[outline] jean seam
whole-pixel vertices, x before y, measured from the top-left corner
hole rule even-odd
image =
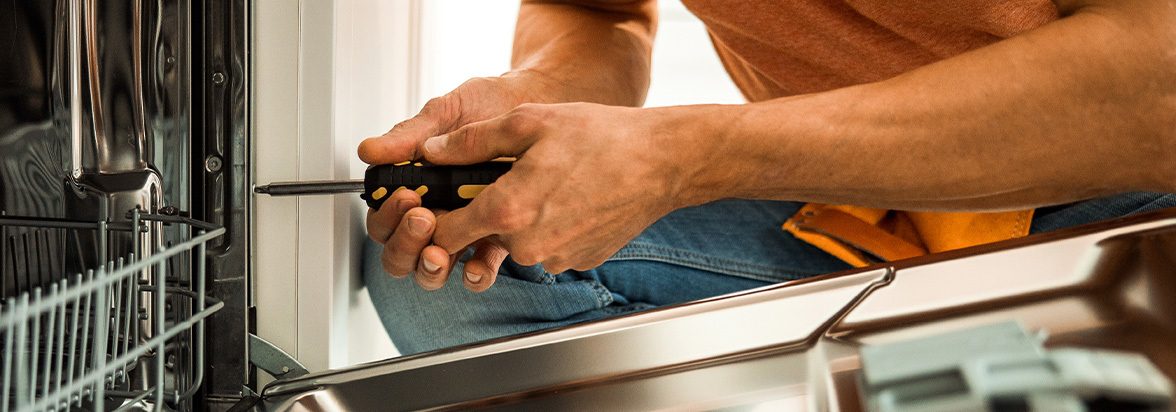
[[[643,310],[655,307],[656,306],[644,303],[632,303],[624,306],[608,307],[602,308],[602,311],[610,315],[615,315]]]
[[[667,259],[675,259],[665,263],[679,263],[677,256],[669,257],[657,253],[662,252],[678,255],[684,258],[693,258],[707,263],[695,263],[702,265],[712,265],[725,264],[749,270],[759,270],[759,272],[753,272],[743,271],[743,273],[754,273],[762,275],[774,274],[782,271],[792,273],[800,277],[819,275],[827,272],[818,271],[799,270],[791,267],[760,265],[743,261],[711,256],[694,252],[688,250],[658,246],[640,242],[633,242],[614,255],[614,259],[661,257]]]
[[[663,255],[645,254],[629,254],[621,255],[619,254],[611,259],[616,261],[635,260],[644,260],[671,264],[720,274],[740,277],[755,280],[774,283],[783,280],[794,280],[809,277],[803,274],[795,274],[775,272],[767,274],[736,270],[715,265],[710,265],[683,259],[677,259]]]
[[[654,245],[646,243],[634,242],[624,249],[644,249],[647,253],[666,252],[673,253],[703,260],[740,266],[752,269],[760,269],[771,272],[779,270],[784,270],[800,274],[815,275],[824,273],[826,272],[819,272],[802,270],[786,267],[762,265],[736,260],[718,257],[702,254],[684,249],[672,248]],[[623,255],[626,250],[622,250],[618,255]]]
[[[599,308],[605,308],[612,304],[614,301],[612,294],[609,290],[600,283],[595,281],[586,280],[585,282],[589,284],[595,294],[595,295]]]

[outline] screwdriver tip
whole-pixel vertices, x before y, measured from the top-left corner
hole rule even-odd
[[[254,192],[258,194],[269,194],[270,192],[270,186],[268,185],[263,185],[261,186],[255,186],[254,188]]]

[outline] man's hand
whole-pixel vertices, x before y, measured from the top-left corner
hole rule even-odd
[[[447,95],[430,100],[418,115],[398,124],[384,135],[367,139],[359,147],[359,157],[368,164],[390,164],[419,158],[417,148],[427,138],[452,131],[466,124],[494,117],[506,112],[523,101],[538,100],[524,90],[543,88],[543,79],[531,78],[525,72],[496,78],[479,78],[468,81]],[[421,198],[416,192],[402,189],[394,192],[378,211],[368,210],[367,229],[372,240],[385,245],[381,260],[385,270],[394,277],[402,278],[414,273],[417,284],[428,290],[436,290],[444,285],[455,259],[442,248],[430,245],[439,210],[435,212],[421,207]],[[467,263],[465,281],[466,287],[476,291],[483,290],[490,285],[506,253],[498,246],[488,244],[478,248],[473,259]]]
[[[436,164],[471,164],[503,156],[520,157],[509,172],[487,187],[470,205],[439,217],[433,242],[453,255],[476,243],[500,245],[510,252],[513,260],[524,265],[542,264],[548,273],[558,273],[570,269],[586,270],[601,264],[645,228],[674,209],[689,204],[689,197],[679,194],[680,180],[702,166],[707,151],[691,137],[700,135],[676,126],[676,114],[688,108],[638,109],[579,103],[551,105],[522,105],[503,116],[469,125],[425,141],[420,150],[426,160]]]
[[[497,117],[523,103],[550,103],[580,101],[633,106],[641,105],[648,87],[652,37],[655,30],[656,2],[652,0],[583,0],[558,3],[524,0],[520,7],[512,58],[512,71],[500,77],[471,80],[447,95],[430,101],[417,116],[398,125],[382,136],[366,140],[359,149],[361,159],[370,164],[388,164],[419,158],[418,150],[424,139],[450,132],[467,124]],[[432,290],[444,285],[455,258],[440,247],[428,246],[437,218],[434,212],[420,208],[420,197],[411,191],[400,190],[378,211],[369,212],[368,228],[371,238],[385,245],[382,261],[388,273],[402,277],[414,272],[421,287]],[[506,253],[501,247],[490,244],[477,244],[474,257],[465,264],[464,283],[469,290],[483,291],[491,284]],[[462,250],[451,250],[456,257]]]

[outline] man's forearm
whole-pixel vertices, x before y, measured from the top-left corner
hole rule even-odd
[[[719,188],[717,197],[767,198],[850,204],[899,209],[999,210],[1040,206],[1131,190],[1176,191],[1176,50],[1176,8],[1168,1],[1126,1],[1088,8],[1032,32],[930,65],[886,81],[817,94],[741,106],[703,107],[692,109],[719,123],[697,128],[721,134],[717,142],[699,144],[711,148],[705,156],[725,158],[723,167],[708,167],[691,177],[698,189],[686,195],[696,201],[711,200],[701,193]]]
[[[535,75],[540,82],[548,82],[552,87],[535,91],[543,95],[533,97],[542,102],[561,102],[584,101],[613,105],[640,106],[644,101],[649,84],[651,51],[656,22],[655,1],[609,0],[583,1],[545,1],[529,0],[521,4],[513,50],[512,66],[516,72]]]

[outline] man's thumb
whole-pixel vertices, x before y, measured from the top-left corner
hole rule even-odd
[[[418,159],[420,155],[417,151],[418,147],[425,139],[439,134],[448,132],[456,128],[457,116],[455,108],[445,107],[453,99],[446,97],[441,97],[429,101],[417,115],[396,125],[390,130],[382,135],[365,139],[358,147],[358,154],[361,160],[369,164],[389,164]]]

